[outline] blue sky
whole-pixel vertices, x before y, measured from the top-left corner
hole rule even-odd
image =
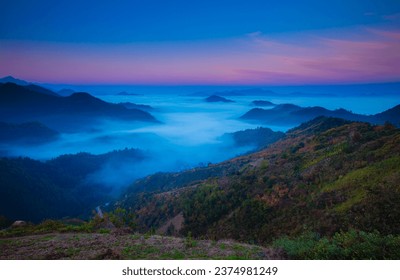
[[[366,1],[361,0],[333,1],[308,0],[302,1],[281,1],[255,0],[238,1],[232,0],[212,1],[208,0],[198,1],[181,1],[177,0],[167,1],[142,0],[138,1],[78,1],[74,0],[66,1],[58,1],[42,0],[28,1],[15,0],[3,3],[0,15],[0,39],[81,42],[119,42],[191,40],[234,37],[253,32],[274,33],[281,33],[308,30],[333,28],[386,22],[384,16],[400,13],[400,0]]]
[[[0,75],[12,75],[44,82],[117,83],[172,83],[267,84],[272,82],[289,83],[361,82],[361,73],[347,80],[340,78],[327,80],[328,73],[323,77],[318,77],[309,69],[301,69],[306,65],[314,64],[325,54],[329,54],[338,66],[338,59],[345,57],[349,63],[353,60],[348,52],[342,53],[346,47],[358,48],[353,44],[325,44],[327,40],[345,40],[360,43],[361,51],[371,57],[371,43],[384,42],[382,46],[376,48],[382,50],[376,55],[393,53],[398,46],[397,34],[400,30],[400,0],[368,1],[357,0],[337,1],[257,1],[253,0],[241,1],[177,1],[76,1],[50,1],[46,0],[30,1],[14,1],[4,2],[0,11],[0,58],[6,62],[0,67]],[[299,53],[301,48],[303,52],[291,61],[301,61],[301,68],[297,63],[298,74],[279,67],[295,52]],[[97,71],[90,76],[82,77],[83,73],[79,73],[79,77],[70,71],[80,67],[88,71],[104,69],[103,76]],[[66,68],[55,76],[54,71],[40,72],[39,68],[55,67]],[[120,79],[104,80],[110,73],[107,68],[120,73]],[[380,72],[382,77],[388,77],[389,69],[381,69],[379,73],[371,73],[366,76],[376,77]],[[253,53],[276,54],[275,58],[253,57]],[[173,75],[163,77],[159,71],[175,70]],[[257,44],[261,41],[273,43],[261,50]],[[313,53],[319,54],[312,62],[303,60]],[[397,74],[387,79],[372,79],[376,81],[399,80]],[[268,68],[263,68],[255,62],[264,60]],[[398,61],[394,53],[387,61]],[[147,76],[139,71],[147,68]],[[208,63],[204,52],[210,56]],[[278,55],[286,58],[280,62]],[[172,70],[167,66],[177,64]],[[319,46],[318,50],[313,49],[314,44]],[[349,69],[352,74],[358,69]],[[248,61],[255,61],[253,67]],[[74,65],[66,65],[69,60]],[[214,78],[207,76],[209,71]],[[268,73],[274,74],[269,79]],[[220,59],[219,65],[214,63]]]

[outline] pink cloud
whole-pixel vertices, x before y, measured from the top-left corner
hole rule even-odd
[[[368,31],[377,35],[383,37],[387,39],[398,40],[400,40],[400,30],[386,30],[374,29],[370,28],[372,29],[368,29]],[[400,15],[399,13],[399,17],[400,19]]]
[[[289,34],[278,37],[268,37],[259,32],[249,34],[244,37],[216,41],[152,43],[113,45],[96,45],[28,42],[3,42],[0,46],[0,76],[11,75],[32,81],[56,83],[87,84],[313,84],[400,81],[400,31],[376,29],[364,29],[361,37],[359,29],[346,30],[346,36],[338,34],[324,36],[311,32],[307,34]],[[353,31],[355,36],[349,36]]]
[[[309,38],[299,44],[284,44],[281,42],[271,42],[268,38],[263,45],[262,39],[258,39],[258,45],[264,49],[266,55],[260,58],[259,63],[263,63],[266,65],[261,69],[248,69],[239,71],[247,77],[253,73],[253,80],[258,78],[260,83],[263,79],[269,83],[276,81],[278,83],[342,83],[361,82],[398,81],[400,77],[400,37],[399,39],[400,32],[379,30],[379,34],[375,29],[374,32],[369,31],[367,36],[361,40],[356,40],[337,38],[329,38],[319,37]],[[282,52],[278,55],[276,52]],[[268,53],[274,53],[270,56]]]

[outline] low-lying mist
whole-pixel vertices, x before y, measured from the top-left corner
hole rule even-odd
[[[162,122],[157,124],[104,120],[87,132],[63,133],[55,141],[39,145],[3,144],[0,148],[6,155],[11,157],[22,156],[44,161],[52,159],[64,154],[73,154],[84,152],[95,154],[102,154],[115,150],[122,150],[126,148],[140,149],[147,156],[143,159],[120,162],[116,161],[110,161],[104,164],[101,168],[87,176],[86,183],[109,186],[118,189],[128,185],[138,178],[157,172],[179,171],[195,167],[223,161],[253,149],[253,146],[236,146],[232,140],[225,137],[222,141],[221,136],[226,133],[255,127],[255,125],[246,123],[235,119],[247,109],[238,105],[216,104],[207,104],[199,100],[189,100],[185,99],[180,103],[166,97],[164,101],[153,105],[154,109],[153,115]]]
[[[115,150],[122,150],[126,148],[133,148],[141,150],[146,156],[143,160],[108,161],[96,171],[88,175],[85,180],[89,183],[105,185],[117,189],[127,186],[136,179],[156,172],[179,171],[195,167],[223,161],[255,149],[252,145],[238,147],[230,137],[220,137],[225,134],[261,126],[260,124],[250,124],[237,119],[253,107],[250,104],[252,100],[269,100],[276,104],[283,103],[293,103],[304,106],[325,105],[330,108],[344,107],[350,109],[360,108],[349,100],[348,106],[343,106],[343,98],[335,105],[332,99],[316,98],[288,99],[288,97],[260,98],[260,96],[242,96],[230,97],[236,102],[230,103],[206,103],[203,96],[153,95],[100,95],[103,100],[114,103],[127,102],[152,106],[151,114],[162,123],[153,124],[134,122],[102,120],[89,130],[85,132],[63,133],[55,141],[40,145],[4,144],[0,146],[1,154],[12,157],[19,156],[28,157],[43,161],[49,160],[64,154],[75,154],[81,152],[85,152],[93,154],[102,154]],[[292,127],[268,126],[275,131],[286,131]],[[376,109],[370,109],[370,113],[375,113]]]

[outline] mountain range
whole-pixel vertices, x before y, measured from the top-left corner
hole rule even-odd
[[[262,127],[224,134],[218,140],[229,148],[252,147],[253,151],[216,164],[203,164],[199,167],[179,172],[159,172],[137,180],[118,192],[105,182],[117,168],[126,168],[129,173],[141,167],[140,163],[152,155],[136,149],[115,150],[105,154],[95,155],[87,153],[64,155],[45,161],[22,158],[0,157],[0,228],[11,226],[12,220],[21,219],[36,223],[43,221],[40,225],[0,230],[0,237],[30,234],[34,228],[39,233],[61,231],[67,235],[77,230],[94,240],[100,233],[112,239],[114,235],[124,234],[125,238],[145,240],[153,233],[179,237],[186,249],[196,247],[200,239],[211,248],[219,240],[233,240],[263,247],[262,251],[279,252],[279,257],[297,259],[400,259],[400,128],[400,105],[375,115],[359,115],[343,109],[331,110],[321,107],[302,107],[291,104],[272,105],[272,109],[254,108],[240,118],[245,121],[295,127],[284,133]],[[94,129],[93,125],[105,119],[153,123],[158,121],[146,111],[152,108],[133,103],[113,104],[101,100],[86,93],[78,92],[65,97],[47,89],[7,77],[0,85],[0,142],[5,146],[10,143],[35,144],[56,140],[60,132]],[[124,248],[116,246],[127,256],[144,256],[138,254],[144,247]],[[63,223],[78,218],[89,222],[79,221],[79,228]],[[72,243],[64,252],[72,248],[81,251],[85,244]],[[225,97],[210,96],[212,102],[230,102]],[[97,141],[108,141],[116,135],[100,135]],[[153,247],[146,247],[154,258],[160,257]],[[2,239],[0,243],[13,250],[9,239]],[[257,100],[252,105],[270,105],[267,101]],[[142,237],[131,237],[131,230],[141,233]],[[21,251],[26,249],[16,242],[12,245]],[[97,208],[97,214],[90,220],[90,212]],[[160,237],[166,245],[171,239]],[[114,255],[114,251],[106,251],[105,256]],[[190,256],[202,257],[191,250]],[[244,246],[236,243],[231,247]]]
[[[212,95],[225,96],[231,97],[232,96],[269,96],[276,95],[276,93],[270,90],[268,90],[260,88],[249,88],[251,89],[247,89],[229,90],[213,92]],[[208,96],[210,95],[210,91],[202,91],[191,94],[188,95],[190,96]]]
[[[389,124],[377,125],[334,118],[318,117],[291,130],[275,142],[257,152],[237,157],[224,162],[175,173],[157,173],[135,181],[121,196],[103,208],[112,217],[130,217],[126,222],[138,232],[156,232],[163,235],[187,236],[185,240],[224,240],[231,239],[281,250],[281,257],[308,259],[398,259],[400,240],[400,130]],[[32,215],[31,219],[42,217],[54,218],[77,214],[65,210],[83,210],[110,199],[105,190],[99,192],[98,186],[87,186],[76,183],[98,163],[104,161],[104,156],[79,155],[65,156],[44,163],[22,158],[0,160],[1,212],[13,217],[9,211],[18,211]],[[106,224],[107,220],[97,218],[87,226]],[[127,152],[140,160],[141,154],[134,150]],[[54,225],[58,223],[52,222],[43,225]]]
[[[0,83],[12,83],[23,86],[28,86],[26,85],[32,84],[28,82],[20,79],[15,78],[12,76],[5,76],[7,77],[0,78]]]
[[[375,124],[382,124],[386,122],[390,122],[399,127],[400,125],[400,104],[394,107],[381,113],[373,115],[362,115],[353,113],[344,109],[331,110],[321,107],[316,106],[314,107],[302,107],[291,104],[281,104],[274,107],[275,108],[268,109],[256,108],[252,109],[240,117],[240,119],[247,121],[273,125],[284,125],[295,126],[313,119],[319,116],[342,118],[347,120],[369,122]]]
[[[25,122],[38,121],[58,131],[71,131],[92,127],[94,122],[106,119],[112,119],[130,121],[139,121],[144,122],[155,123],[158,121],[150,114],[138,109],[128,109],[122,105],[114,104],[103,101],[84,92],[78,92],[66,97],[62,97],[51,91],[34,85],[21,86],[11,83],[0,84],[0,121],[20,123]]]

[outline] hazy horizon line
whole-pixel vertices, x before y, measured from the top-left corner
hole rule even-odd
[[[301,83],[271,84],[260,84],[256,83],[252,84],[219,83],[214,84],[212,83],[197,84],[195,83],[154,83],[150,84],[144,83],[90,83],[57,82],[37,81],[31,81],[22,77],[17,77],[13,75],[7,75],[0,78],[0,80],[10,77],[17,80],[21,80],[30,84],[45,85],[64,86],[134,86],[157,87],[248,87],[252,88],[271,87],[290,87],[317,86],[315,87],[324,86],[358,86],[379,85],[400,84],[400,80],[390,81],[385,81],[379,82],[375,81],[371,82],[354,82],[322,83]]]

